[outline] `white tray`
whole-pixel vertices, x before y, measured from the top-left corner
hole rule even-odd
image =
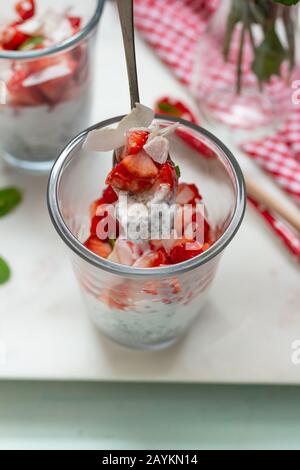
[[[46,178],[19,174],[7,169],[0,169],[0,186],[14,184],[25,189],[24,203],[13,213],[0,221],[0,238],[1,254],[6,256],[13,268],[13,279],[0,290],[0,378],[25,379],[180,381],[184,382],[300,383],[300,366],[294,366],[291,361],[291,343],[300,337],[300,323],[299,268],[257,215],[249,208],[244,224],[235,240],[226,251],[206,309],[191,333],[175,347],[162,352],[137,352],[124,349],[103,338],[96,330],[87,317],[76,285],[65,249],[50,223],[45,203]],[[93,121],[128,111],[128,96],[120,34],[114,5],[107,3],[99,37],[97,96]],[[138,41],[140,64],[141,95],[145,103],[151,105],[158,96],[169,93],[187,100],[185,92],[145,45]],[[118,97],[112,87],[112,76],[118,89]]]

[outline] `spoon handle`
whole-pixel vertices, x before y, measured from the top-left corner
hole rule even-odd
[[[131,108],[134,108],[135,104],[140,102],[139,95],[139,91],[137,73],[136,59],[135,48],[134,27],[133,4],[133,0],[117,0],[120,19],[124,43],[128,75],[130,92],[131,104]]]

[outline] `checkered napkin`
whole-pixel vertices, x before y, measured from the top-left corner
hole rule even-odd
[[[218,6],[220,0],[135,0],[135,23],[142,36],[156,51],[159,57],[171,68],[178,79],[187,86],[191,85],[197,46],[199,39],[204,32],[209,18]],[[296,200],[300,203],[300,104],[277,135],[268,138],[262,141],[250,142],[243,145],[243,150],[260,165],[262,169],[272,176],[279,185]],[[273,230],[282,240],[291,253],[297,256],[300,262],[300,240],[298,235],[288,226],[278,219],[275,215],[268,212],[254,200],[250,199],[251,203]]]

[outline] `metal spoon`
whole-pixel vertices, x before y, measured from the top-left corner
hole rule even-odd
[[[122,32],[126,59],[128,77],[130,93],[131,109],[134,108],[136,103],[140,103],[138,80],[136,60],[134,25],[134,15],[133,0],[117,0],[119,14]],[[118,151],[115,151],[113,155],[113,168],[118,162]],[[167,161],[171,162],[170,154]]]
[[[119,14],[123,37],[123,41],[125,50],[126,60],[128,76],[130,92],[131,106],[132,110],[135,106],[135,104],[140,102],[139,93],[138,79],[137,74],[136,57],[135,46],[134,23],[134,19],[133,0],[117,0]]]
[[[135,104],[140,102],[138,81],[136,59],[135,45],[134,24],[134,19],[133,0],[117,0],[119,14],[122,32],[125,51],[126,61],[130,93],[131,107],[132,110],[135,106]],[[114,152],[113,157],[113,166],[115,166],[118,161],[116,152]]]

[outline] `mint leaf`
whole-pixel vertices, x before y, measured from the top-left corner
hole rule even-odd
[[[41,36],[35,36],[24,41],[18,49],[21,51],[28,51],[33,49],[44,42],[44,38]]]
[[[179,178],[181,177],[181,171],[179,166],[177,166],[179,165],[175,166],[175,171],[178,179]]]
[[[298,0],[273,0],[274,2],[289,6],[295,5],[300,1]]]
[[[252,64],[252,70],[255,74],[260,82],[268,81],[272,75],[280,75],[280,70],[282,63],[287,57],[287,52],[282,45],[274,27],[270,27],[266,33],[264,39],[261,44],[257,47],[254,60]]]
[[[5,188],[0,190],[0,217],[4,216],[10,212],[20,203],[22,199],[22,195],[20,191],[15,188],[11,187],[9,188]]]
[[[109,243],[112,249],[114,249],[114,247],[116,243],[116,239],[111,239],[110,237],[109,242]]]
[[[5,283],[9,280],[10,276],[10,269],[9,267],[3,258],[0,257],[0,285],[1,285]]]
[[[176,108],[176,106],[170,104],[165,102],[162,102],[158,104],[159,110],[165,113],[180,117],[182,113],[181,112],[181,111]]]

